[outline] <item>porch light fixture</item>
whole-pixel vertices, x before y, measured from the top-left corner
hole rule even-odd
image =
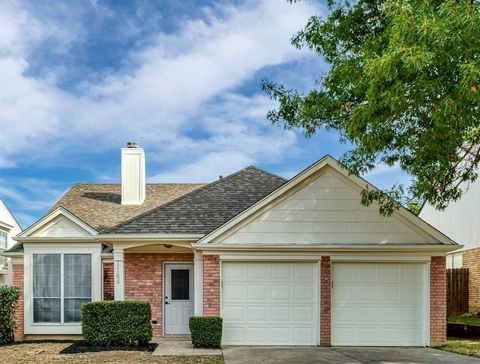
[[[171,244],[163,244],[165,248],[169,249],[173,247],[172,246]]]

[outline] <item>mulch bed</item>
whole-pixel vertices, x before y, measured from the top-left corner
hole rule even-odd
[[[71,345],[60,351],[60,354],[73,354],[93,352],[118,351],[130,351],[153,352],[159,344],[154,343],[150,343],[145,345],[134,345],[112,346],[99,346],[91,345],[87,342],[82,340],[80,341],[74,341]]]

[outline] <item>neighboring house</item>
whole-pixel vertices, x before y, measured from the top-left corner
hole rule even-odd
[[[480,180],[477,180],[470,184],[467,190],[460,200],[450,203],[444,211],[437,210],[428,204],[424,205],[420,213],[420,217],[436,228],[441,230],[459,244],[463,245],[462,249],[458,250],[447,255],[447,268],[469,268],[469,312],[475,312],[480,311],[480,210]]]
[[[348,174],[333,158],[326,156],[288,181],[252,166],[209,184],[145,184],[145,163],[143,150],[135,143],[129,143],[130,147],[122,149],[122,184],[78,184],[73,186],[44,217],[21,233],[16,239],[19,243],[6,254],[13,259],[14,284],[25,291],[18,317],[20,324],[16,335],[81,334],[80,309],[82,303],[105,299],[150,301],[153,310],[152,324],[155,335],[180,335],[189,333],[188,320],[191,315],[222,316],[224,320],[223,345],[334,345],[427,346],[446,339],[446,293],[445,254],[458,248],[455,242],[403,208],[389,218],[379,215],[377,206],[365,207],[360,204],[360,192],[368,184],[364,180]]]
[[[1,255],[4,251],[9,249],[14,246],[15,242],[12,238],[21,232],[21,228],[15,218],[6,205],[4,201],[0,197],[0,286],[9,285],[12,283],[12,274],[12,270],[11,263],[9,258],[3,257]]]

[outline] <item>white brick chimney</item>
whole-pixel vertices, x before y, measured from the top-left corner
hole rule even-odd
[[[121,148],[121,167],[122,171],[121,190],[121,201],[122,205],[142,205],[145,199],[145,157],[144,150],[139,147],[139,142],[132,141],[127,143],[127,148]]]

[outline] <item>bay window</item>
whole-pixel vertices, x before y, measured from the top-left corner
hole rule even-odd
[[[80,323],[81,305],[92,300],[92,254],[68,254],[33,254],[33,323]]]

